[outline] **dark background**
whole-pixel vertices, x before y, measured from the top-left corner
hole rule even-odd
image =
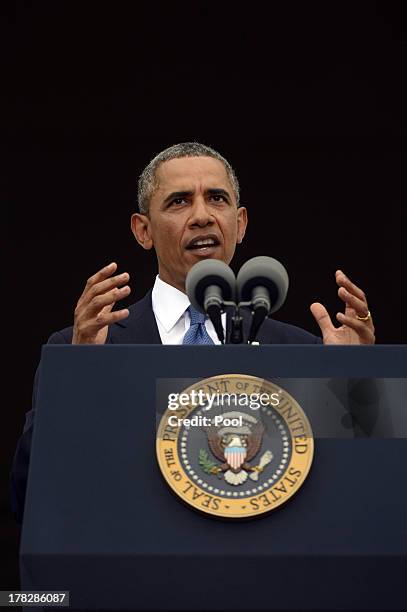
[[[109,2],[18,2],[8,18],[9,41],[17,41],[16,66],[8,71],[15,79],[18,117],[15,126],[6,121],[3,131],[15,172],[6,207],[6,316],[2,319],[11,358],[2,419],[1,555],[0,588],[17,588],[18,532],[9,509],[6,480],[14,450],[30,401],[32,380],[42,344],[53,331],[71,324],[74,307],[88,276],[112,260],[131,275],[132,301],[141,297],[152,284],[156,270],[155,257],[139,248],[130,231],[130,214],[136,210],[137,177],[154,154],[174,143],[195,139],[216,148],[234,165],[242,188],[242,203],[248,207],[250,223],[244,244],[239,246],[233,265],[236,270],[249,257],[265,253],[284,262],[292,281],[288,298],[277,317],[318,333],[308,305],[321,300],[333,315],[343,306],[337,296],[333,273],[340,267],[366,291],[380,343],[406,343],[407,335],[405,319],[406,277],[405,273],[407,133],[406,124],[406,19],[402,2],[296,3],[198,2],[183,2]]]

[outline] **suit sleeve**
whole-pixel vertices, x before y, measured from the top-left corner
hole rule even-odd
[[[39,377],[40,373],[40,366],[38,366],[35,374],[33,387],[32,402],[32,408],[26,413],[25,422],[22,435],[18,441],[13,461],[10,477],[11,508],[18,523],[22,524],[24,510],[27,482],[33,429]],[[52,334],[47,343],[50,344],[65,344],[70,343],[69,331],[63,331]]]

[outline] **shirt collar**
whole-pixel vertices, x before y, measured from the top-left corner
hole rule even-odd
[[[185,312],[189,306],[190,302],[186,294],[169,284],[161,280],[157,274],[152,292],[152,308],[155,315],[158,319],[168,334],[174,326]]]

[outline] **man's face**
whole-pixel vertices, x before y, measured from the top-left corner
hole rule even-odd
[[[149,216],[134,214],[132,220],[132,228],[139,243],[145,248],[155,248],[158,260],[160,279],[184,291],[187,273],[196,262],[208,258],[219,259],[229,264],[233,256],[237,242],[242,242],[247,224],[247,213],[245,207],[237,208],[235,196],[224,165],[219,160],[209,157],[187,157],[167,161],[160,165],[156,174],[159,186],[150,200]]]

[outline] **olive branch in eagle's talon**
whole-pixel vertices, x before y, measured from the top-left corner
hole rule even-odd
[[[213,474],[218,475],[223,470],[215,462],[211,461],[207,452],[203,449],[199,449],[199,464],[203,471],[208,474]]]

